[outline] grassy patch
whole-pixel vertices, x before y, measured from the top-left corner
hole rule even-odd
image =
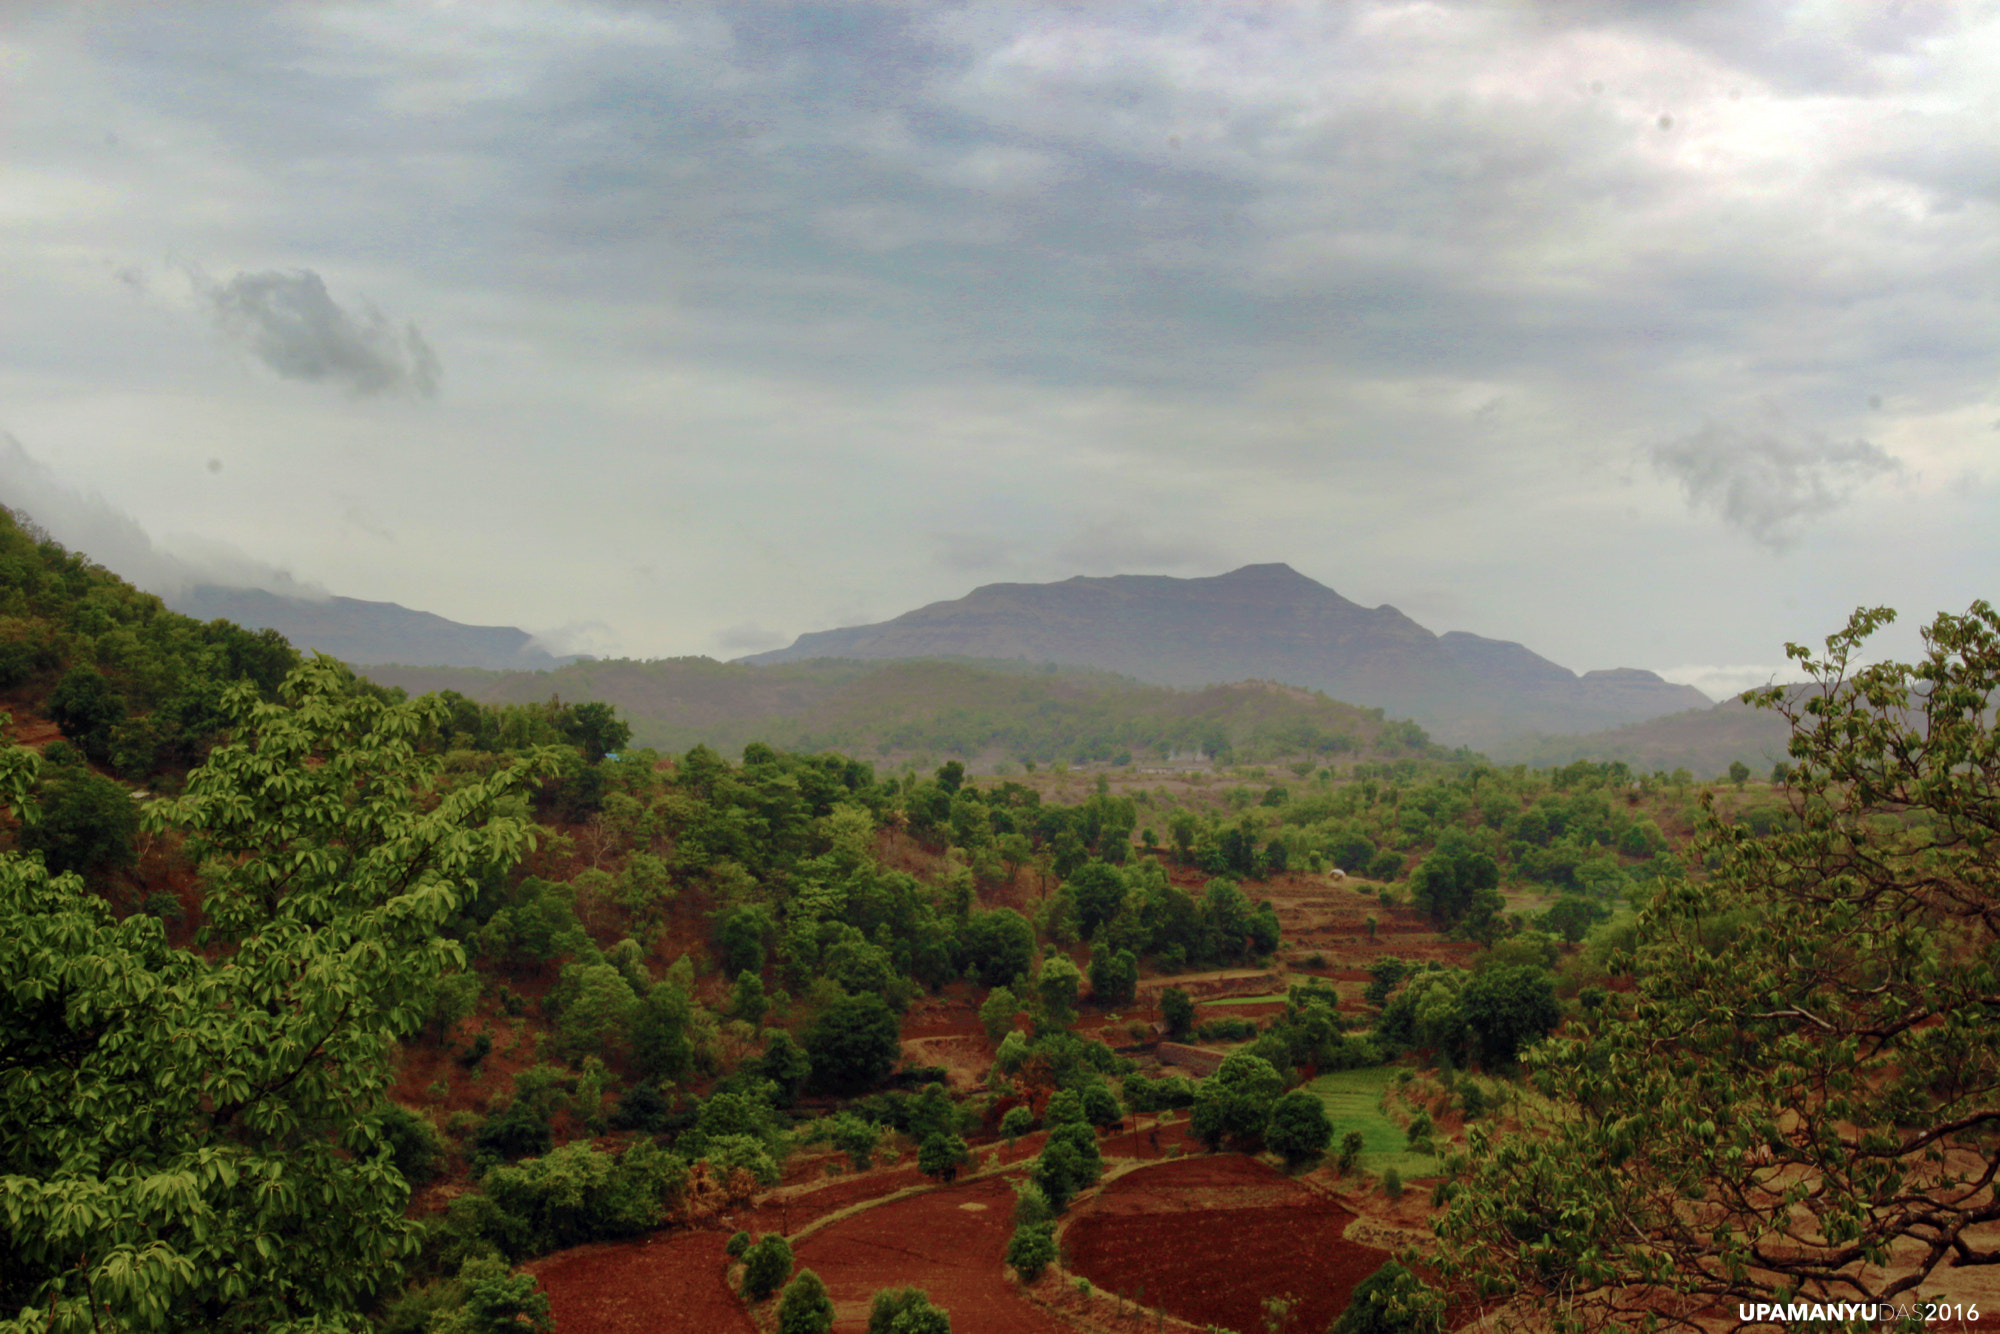
[[[1207,1006],[1283,1004],[1288,998],[1287,993],[1280,993],[1275,995],[1232,997],[1199,1000],[1197,1004]]]
[[[1382,1066],[1324,1074],[1304,1086],[1321,1098],[1333,1127],[1332,1145],[1334,1153],[1348,1131],[1360,1130],[1365,1143],[1358,1166],[1374,1174],[1393,1166],[1406,1180],[1437,1174],[1439,1161],[1430,1155],[1408,1152],[1405,1132],[1381,1112],[1379,1104],[1384,1090],[1392,1083],[1398,1067]]]

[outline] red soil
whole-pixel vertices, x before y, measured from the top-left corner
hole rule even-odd
[[[1119,1293],[1196,1324],[1248,1331],[1265,1328],[1264,1298],[1289,1294],[1299,1300],[1287,1329],[1323,1330],[1344,1310],[1355,1286],[1391,1257],[1386,1251],[1347,1242],[1342,1235],[1354,1214],[1250,1158],[1231,1155],[1183,1159],[1143,1168],[1114,1181],[1066,1229],[1063,1240],[1068,1267],[1108,1292]]]
[[[757,1334],[756,1327],[725,1280],[725,1232],[661,1232],[630,1242],[580,1247],[522,1266],[538,1276],[550,1298],[552,1315],[563,1334]]]
[[[826,1283],[836,1307],[836,1334],[852,1334],[865,1329],[873,1294],[887,1287],[914,1286],[925,1289],[933,1303],[950,1311],[953,1334],[1070,1334],[1068,1328],[1022,1298],[1004,1272],[1004,1252],[1012,1230],[1013,1190],[1004,1179],[989,1177],[883,1205],[838,1221],[798,1243],[794,1250],[800,1266],[813,1269]]]

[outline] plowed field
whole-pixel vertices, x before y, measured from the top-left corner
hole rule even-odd
[[[856,1334],[865,1329],[872,1296],[884,1287],[913,1286],[925,1289],[933,1303],[950,1311],[953,1334],[1071,1334],[1065,1327],[1019,1297],[1004,1273],[1004,1251],[1012,1229],[1013,1190],[1003,1178],[986,1178],[869,1209],[833,1223],[800,1242],[794,1250],[799,1266],[813,1269],[826,1284],[836,1307],[836,1334]]]
[[[661,1232],[633,1242],[584,1246],[523,1266],[538,1276],[549,1297],[557,1328],[567,1334],[757,1334],[755,1325],[726,1285],[724,1276],[726,1232]]]
[[[1355,1215],[1251,1159],[1232,1155],[1182,1159],[1142,1168],[1114,1181],[1068,1228],[1063,1239],[1068,1267],[1100,1287],[1197,1324],[1247,1332],[1265,1329],[1264,1298],[1288,1294],[1299,1300],[1287,1329],[1324,1330],[1344,1309],[1355,1286],[1391,1257],[1388,1252],[1346,1241],[1341,1234]]]

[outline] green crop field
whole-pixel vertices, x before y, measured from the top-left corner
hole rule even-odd
[[[1397,1067],[1384,1066],[1330,1073],[1319,1077],[1304,1086],[1321,1098],[1333,1127],[1332,1152],[1337,1153],[1339,1144],[1348,1131],[1360,1130],[1365,1140],[1359,1167],[1374,1174],[1393,1166],[1406,1181],[1438,1172],[1438,1161],[1435,1156],[1407,1151],[1405,1132],[1380,1111],[1381,1094],[1393,1081]]]

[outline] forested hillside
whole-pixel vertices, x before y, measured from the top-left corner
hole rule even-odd
[[[956,1283],[962,1328],[1054,1310],[1067,1322],[1126,1310],[1132,1235],[1193,1198],[1166,1187],[1099,1212],[1109,1167],[1232,1150],[1153,1180],[1248,1192],[1226,1226],[1257,1236],[1281,1204],[1286,1237],[1332,1257],[1309,1295],[1222,1246],[1177,1250],[1148,1276],[1156,1312],[1209,1323],[1394,1311],[1430,1330],[1506,1301],[1584,1327],[1656,1304],[1770,1292],[1808,1262],[1733,1249],[1732,1229],[1788,1209],[1764,1169],[1836,1173],[1862,1141],[1932,1210],[1920,1224],[1851,1189],[1838,1205],[1913,1274],[1902,1240],[1945,1225],[1976,1254],[1991,1204],[1991,959],[1977,939],[1990,898],[1992,621],[1942,622],[1920,710],[1882,667],[1855,686],[1773,699],[1794,713],[1795,762],[1768,782],[1741,765],[1721,789],[1615,762],[1502,768],[1315,699],[1313,715],[1354,724],[1354,748],[1301,744],[1288,762],[1175,768],[1116,762],[887,773],[837,750],[642,746],[610,704],[409,696],[268,638],[179,618],[15,522],[3,527],[13,743],[0,757],[0,1308],[18,1329],[376,1330],[407,1334],[639,1328],[591,1304],[618,1284],[673,1281],[705,1295],[688,1320],[825,1331],[836,1301],[882,1309],[887,1330],[952,1328],[922,1287]],[[863,1205],[895,1209],[918,1188],[959,1194],[899,1234],[945,1239],[890,1274],[809,1239]],[[1922,1016],[1879,1060],[1822,1039],[1816,1024],[1889,1021]],[[1350,1222],[1420,1241],[1437,1209],[1444,1245],[1412,1270],[1348,1236]],[[1606,1194],[1653,1233],[1596,1262]],[[1843,922],[1864,909],[1882,920],[1852,961]],[[1677,1234],[1684,1201],[1700,1199],[1714,1232]],[[1935,870],[1934,890],[1908,898],[1908,866]],[[1686,1257],[1673,1275],[1647,1267],[1660,1244]],[[1672,1162],[1636,1152],[1671,1130]],[[573,1249],[642,1237],[668,1249]],[[1823,885],[1862,884],[1861,908]]]
[[[481,702],[531,702],[556,696],[611,703],[631,723],[637,742],[673,751],[704,743],[732,753],[754,740],[796,749],[832,749],[926,769],[954,757],[982,770],[1029,763],[1158,763],[1171,758],[1254,763],[1283,757],[1348,763],[1358,758],[1431,753],[1429,738],[1418,727],[1296,687],[1256,681],[1181,691],[1093,670],[979,661],[866,662],[830,659],[757,668],[698,658],[643,662],[620,660],[582,663],[549,673],[504,673],[400,667],[367,667],[369,679],[414,691],[450,690]]]

